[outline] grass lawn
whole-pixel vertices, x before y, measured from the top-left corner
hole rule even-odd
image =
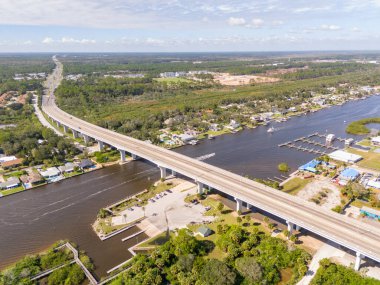
[[[12,189],[6,190],[1,190],[0,193],[4,196],[10,195],[18,192],[24,191],[26,189],[22,186],[17,187]]]
[[[160,234],[156,236],[155,236],[150,239],[139,245],[139,247],[149,247],[162,245],[168,241],[170,237],[174,236],[175,235],[171,232],[169,233],[169,237],[168,239],[167,234],[168,233],[164,232]]]
[[[18,177],[18,178],[23,175],[26,174],[26,171],[20,170],[22,171],[14,171],[3,175],[4,178],[7,179],[11,177]]]
[[[65,178],[71,177],[83,174],[83,171],[74,171],[70,173],[65,173],[63,174]]]
[[[111,223],[110,218],[106,218],[108,219],[101,220],[99,221],[98,228],[100,228],[105,235],[106,235],[113,232],[114,231],[118,230],[124,227],[126,225],[122,225],[112,226]]]
[[[282,191],[289,194],[294,195],[295,195],[301,190],[309,183],[313,180],[309,179],[302,179],[298,177],[295,177],[284,184],[283,187]]]
[[[364,158],[356,164],[362,167],[371,169],[375,170],[380,171],[380,153],[375,153],[371,151],[367,152],[364,152],[349,148],[348,151],[355,154],[360,155]]]

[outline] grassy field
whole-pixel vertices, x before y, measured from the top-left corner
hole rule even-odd
[[[349,148],[348,151],[355,154],[360,155],[364,158],[356,164],[362,167],[371,169],[375,170],[380,171],[380,153],[375,153],[371,151],[367,152],[364,152]]]
[[[313,180],[309,179],[302,179],[298,177],[295,177],[284,184],[283,187],[282,191],[289,194],[294,195],[295,195],[301,190],[309,183]]]

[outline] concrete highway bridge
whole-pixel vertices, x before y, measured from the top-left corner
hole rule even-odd
[[[125,161],[126,153],[130,154],[133,159],[142,158],[155,164],[160,168],[161,178],[166,178],[167,172],[171,170],[173,174],[179,173],[196,181],[199,193],[203,193],[203,189],[207,186],[234,197],[236,201],[237,210],[241,210],[244,202],[249,209],[255,207],[278,217],[286,221],[290,234],[294,228],[298,229],[302,228],[355,252],[356,256],[355,269],[359,269],[362,258],[368,258],[380,263],[380,228],[366,224],[331,211],[326,210],[314,204],[230,172],[186,156],[118,133],[92,124],[68,114],[57,107],[55,103],[54,92],[50,90],[48,95],[43,97],[42,109],[58,126],[62,126],[65,132],[72,132],[75,137],[81,136],[86,143],[91,139],[97,141],[100,151],[106,144],[116,148],[120,151],[121,161]],[[52,84],[54,90],[57,84]]]

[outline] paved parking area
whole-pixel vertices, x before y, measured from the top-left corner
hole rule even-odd
[[[184,227],[192,222],[199,223],[206,221],[211,221],[215,218],[208,216],[202,216],[206,209],[200,203],[196,205],[185,203],[184,199],[189,195],[196,194],[196,185],[193,183],[188,181],[184,181],[170,190],[173,193],[166,192],[161,198],[157,199],[153,202],[149,201],[145,208],[145,212],[146,220],[152,224],[161,231],[165,231],[168,226],[170,230]],[[127,224],[144,217],[144,211],[143,207],[132,207],[133,211],[127,210],[121,212],[119,216],[112,218],[112,224],[115,225]]]

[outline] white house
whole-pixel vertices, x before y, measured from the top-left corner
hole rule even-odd
[[[61,173],[57,167],[49,167],[51,168],[47,168],[44,172],[43,170],[39,170],[40,174],[46,179],[50,179],[53,178],[58,177]]]

